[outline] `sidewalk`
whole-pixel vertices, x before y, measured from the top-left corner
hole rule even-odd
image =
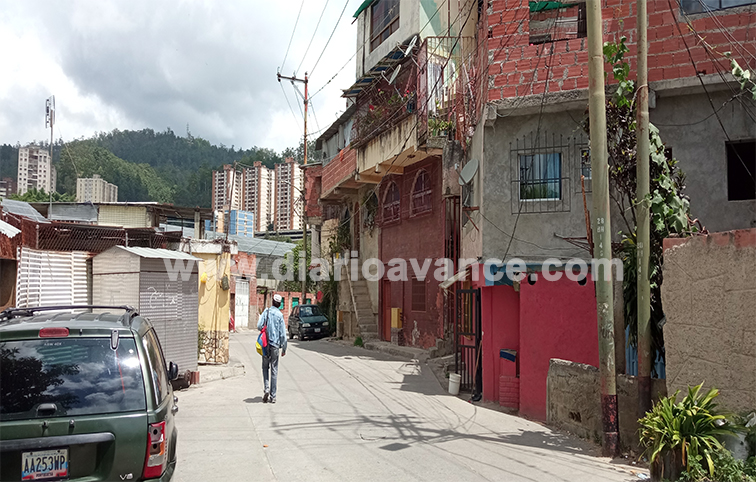
[[[200,364],[199,367],[200,376],[199,385],[205,383],[218,380],[241,376],[245,375],[245,366],[239,361],[231,357],[228,364]]]

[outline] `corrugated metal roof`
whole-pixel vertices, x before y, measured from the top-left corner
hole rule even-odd
[[[25,217],[41,223],[49,223],[49,221],[44,217],[28,203],[22,201],[3,199],[2,202],[2,207],[4,212]]]
[[[268,240],[261,238],[254,238],[236,235],[228,235],[228,239],[237,242],[239,251],[257,255],[282,257],[296,246],[295,244]],[[211,239],[225,237],[225,234],[212,232],[206,232],[206,238]]]
[[[0,232],[9,238],[15,237],[21,230],[1,220],[0,221]]]
[[[159,249],[139,247],[132,247],[116,246],[115,248],[121,249],[144,258],[165,259],[174,259],[197,260],[201,260],[189,254],[178,251],[163,249]]]

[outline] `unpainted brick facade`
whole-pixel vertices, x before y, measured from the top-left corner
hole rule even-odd
[[[487,33],[487,42],[482,43],[479,53],[489,58],[487,100],[491,102],[512,97],[588,88],[588,55],[586,37],[534,45],[530,44],[530,17],[529,2],[522,0],[492,0],[481,20],[480,33]],[[712,15],[696,14],[688,15],[693,31],[688,25],[675,0],[648,0],[649,25],[648,30],[649,51],[648,56],[649,82],[695,77],[696,73],[711,74],[730,71],[729,61],[721,54],[731,51],[735,59],[743,66],[754,68],[753,57],[756,52],[756,10],[747,6],[716,11]],[[604,42],[618,42],[621,37],[626,37],[630,52],[626,57],[633,73],[636,68],[637,47],[636,42],[637,12],[633,0],[607,0],[602,2]],[[699,36],[720,54],[708,53],[700,41]],[[545,15],[539,12],[533,18]],[[610,74],[608,82],[614,82]]]

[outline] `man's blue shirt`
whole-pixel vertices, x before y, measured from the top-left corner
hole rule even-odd
[[[286,352],[287,344],[287,333],[283,315],[278,308],[272,306],[263,311],[259,318],[257,328],[261,330],[267,318],[267,332],[268,342],[275,347],[281,348],[284,353]]]

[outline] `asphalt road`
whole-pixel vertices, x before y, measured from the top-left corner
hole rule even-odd
[[[614,465],[607,459],[595,457],[595,446],[553,431],[537,423],[477,406],[445,393],[428,367],[363,349],[326,341],[290,342],[288,354],[281,359],[277,404],[262,404],[261,360],[254,348],[256,331],[231,334],[230,353],[247,367],[246,375],[196,386],[179,392],[178,441],[178,467],[173,481],[247,481],[251,480],[312,481],[426,480],[434,482],[472,480],[511,481],[623,481],[638,480],[626,465]]]

